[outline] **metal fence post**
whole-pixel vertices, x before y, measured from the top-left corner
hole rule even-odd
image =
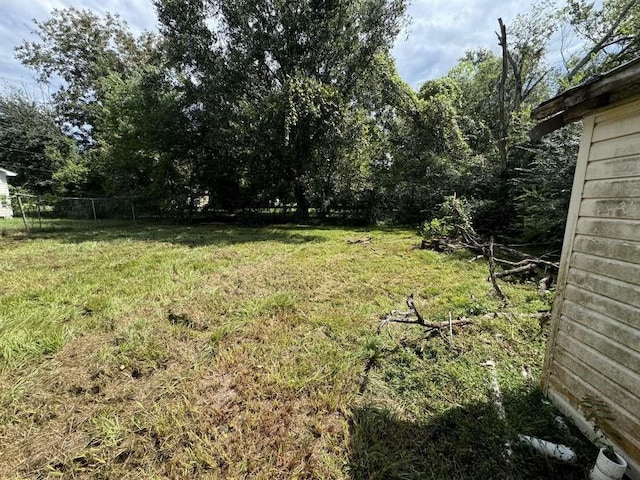
[[[36,200],[36,206],[38,215],[39,225],[40,230],[42,230],[42,222],[41,211],[40,207],[39,196]]]
[[[17,196],[19,205],[21,210],[22,215],[25,228],[25,229],[28,233],[29,229],[27,222],[26,215],[21,198],[22,197],[18,194]]]
[[[91,199],[92,210],[93,214],[94,222],[97,223],[97,219],[95,205],[94,199]]]

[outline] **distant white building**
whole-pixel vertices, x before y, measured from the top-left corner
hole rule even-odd
[[[18,174],[0,167],[0,218],[9,218],[13,216],[13,212],[10,199],[9,197],[9,193],[7,177],[13,177]]]

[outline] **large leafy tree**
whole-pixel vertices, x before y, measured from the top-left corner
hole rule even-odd
[[[408,100],[404,108],[396,113],[390,132],[391,154],[385,176],[388,195],[393,201],[388,202],[400,212],[400,220],[417,222],[425,219],[446,196],[455,193],[461,193],[469,164],[471,152],[458,122],[462,100],[460,87],[453,81],[448,78],[426,82],[417,93],[407,92]]]
[[[557,29],[558,14],[551,2],[541,2],[533,11],[525,15],[518,15],[511,25],[507,25],[498,36],[498,42],[503,46],[502,55],[497,55],[488,50],[473,50],[466,53],[447,76],[457,82],[465,100],[461,106],[461,114],[466,118],[461,122],[471,144],[477,152],[493,158],[500,154],[500,167],[504,170],[509,169],[508,160],[511,147],[524,140],[529,127],[528,119],[531,108],[547,98],[554,79],[553,70],[548,66],[546,59],[551,37]]]
[[[539,141],[520,145],[521,166],[514,172],[511,181],[515,216],[512,227],[513,232],[523,241],[552,242],[562,242],[573,180],[573,176],[580,140],[581,128],[580,124],[571,124],[551,134]]]
[[[584,0],[568,0],[567,4],[562,10],[567,27],[567,37],[575,36],[583,48],[566,59],[567,71],[564,79],[567,85],[578,83],[588,77],[608,70],[623,63],[637,58],[640,53],[640,2],[636,0],[605,0],[601,2],[595,2]]]
[[[497,38],[502,49],[499,55],[487,50],[469,51],[447,75],[461,90],[464,101],[460,102],[458,122],[465,138],[473,152],[472,163],[475,168],[475,175],[469,175],[466,182],[467,192],[475,198],[480,226],[492,231],[505,231],[517,216],[515,198],[523,191],[514,189],[521,173],[535,158],[529,154],[532,146],[526,144],[528,131],[531,127],[530,110],[550,95],[551,89],[556,82],[556,72],[545,62],[552,36],[558,27],[558,11],[551,2],[542,2],[530,13],[518,16],[510,25],[503,25],[500,21],[500,32]],[[538,174],[541,180],[551,169],[533,169],[531,176]],[[566,157],[557,161],[564,164]],[[553,160],[547,159],[547,166]]]
[[[98,135],[99,150],[91,153],[98,158],[96,168],[102,175],[105,192],[110,195],[131,195],[151,199],[166,208],[177,209],[187,206],[187,200],[196,185],[192,178],[193,168],[190,152],[191,139],[187,119],[182,110],[181,99],[162,69],[146,65],[137,69],[126,78],[113,73],[103,80],[101,86],[104,93],[100,115],[101,130]]]
[[[488,50],[475,50],[467,52],[456,65],[446,76],[456,83],[460,91],[460,97],[465,99],[459,104],[460,126],[470,146],[476,154],[493,157],[497,155],[496,139],[499,131],[498,104],[497,90],[500,80],[500,58]]]
[[[311,198],[323,195],[322,190],[331,190],[331,174],[346,157],[343,152],[353,130],[347,127],[359,116],[354,114],[364,101],[366,90],[362,82],[374,66],[377,56],[388,51],[404,20],[405,0],[358,0],[353,2],[296,0],[244,0],[233,2],[217,0],[158,0],[157,5],[169,48],[181,69],[190,76],[188,88],[193,93],[193,111],[201,121],[200,126],[213,144],[224,144],[216,156],[222,171],[233,170],[234,176],[240,172],[250,188],[294,195],[301,217],[307,214]],[[231,148],[229,140],[242,135],[242,149]],[[267,175],[256,175],[265,165]],[[238,164],[248,166],[238,172]]]
[[[97,119],[104,91],[100,82],[110,74],[117,74],[125,77],[139,65],[147,62],[154,51],[155,37],[145,33],[137,39],[128,29],[127,24],[116,15],[107,13],[102,17],[88,10],[66,9],[53,9],[50,19],[41,22],[35,21],[37,41],[27,41],[16,47],[16,57],[25,65],[35,70],[39,81],[58,86],[53,96],[60,122],[69,133],[88,144],[92,142],[92,134],[98,126]]]
[[[54,113],[48,108],[18,93],[11,93],[0,96],[0,165],[20,173],[13,183],[31,193],[40,194],[75,192],[82,188],[86,174],[86,169],[73,141],[64,135],[56,123]]]
[[[16,48],[16,55],[23,63],[36,71],[40,82],[48,82],[58,88],[52,95],[54,110],[49,117],[81,146],[74,165],[58,153],[57,158],[68,167],[57,173],[58,183],[71,185],[74,180],[81,183],[80,174],[85,177],[84,188],[95,194],[128,195],[144,195],[166,201],[171,192],[184,198],[184,166],[180,161],[190,153],[183,147],[189,131],[177,94],[172,92],[177,80],[166,67],[157,36],[146,33],[136,38],[118,16],[108,13],[101,17],[91,11],[69,8],[53,10],[50,19],[36,23],[37,41],[25,42]],[[173,155],[182,149],[184,156]]]

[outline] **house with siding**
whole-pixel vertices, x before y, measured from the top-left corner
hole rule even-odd
[[[9,198],[9,193],[7,177],[12,177],[17,175],[16,173],[0,167],[0,218],[9,218],[13,216],[13,210],[12,212],[11,202]]]
[[[591,438],[602,434],[629,462],[628,475],[635,480],[640,480],[640,58],[567,91],[540,105],[532,114],[540,122],[530,133],[534,139],[572,122],[582,120],[584,128],[575,173],[564,239],[556,298],[553,308],[542,385],[547,396]],[[598,424],[597,430],[592,426],[594,417]]]

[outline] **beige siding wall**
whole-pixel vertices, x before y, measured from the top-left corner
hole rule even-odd
[[[9,193],[6,175],[0,172],[0,218],[8,217],[12,217],[12,211],[8,197]]]
[[[552,398],[587,429],[583,400],[596,397],[606,404],[613,420],[604,420],[603,429],[612,442],[624,450],[634,468],[633,477],[640,478],[640,329],[640,100],[586,119],[574,184],[563,250],[563,256],[545,368],[545,387]]]

